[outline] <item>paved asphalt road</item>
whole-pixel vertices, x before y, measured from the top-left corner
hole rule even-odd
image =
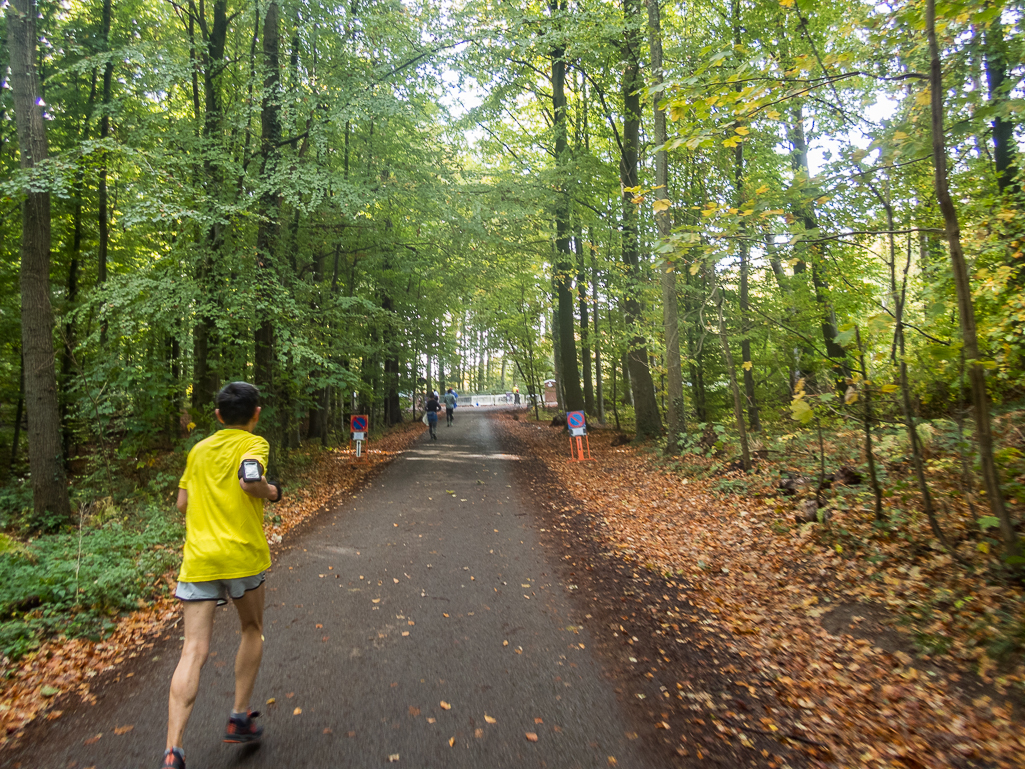
[[[358,494],[315,521],[278,554],[268,579],[265,655],[252,706],[264,713],[265,740],[259,748],[223,745],[220,738],[231,703],[238,624],[232,608],[217,614],[211,658],[204,670],[200,694],[186,737],[187,769],[378,767],[397,754],[399,767],[596,769],[609,766],[612,755],[620,767],[648,767],[617,703],[612,682],[602,674],[566,584],[560,583],[536,536],[529,497],[519,492],[511,467],[518,458],[500,452],[488,413],[460,409],[454,426],[439,425],[437,442],[425,435]],[[150,769],[158,765],[164,744],[167,689],[180,647],[174,634],[131,679],[104,688],[98,705],[69,708],[64,717],[35,732],[23,749],[0,760],[3,767]],[[119,737],[114,727],[134,726]],[[89,746],[84,741],[102,732],[102,737]]]

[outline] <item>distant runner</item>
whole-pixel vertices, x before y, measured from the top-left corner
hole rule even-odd
[[[454,419],[454,411],[456,407],[457,397],[452,388],[448,388],[448,389],[444,396],[447,425],[452,426]]]
[[[437,440],[436,428],[438,421],[438,413],[441,409],[436,393],[432,393],[425,406],[431,439]]]

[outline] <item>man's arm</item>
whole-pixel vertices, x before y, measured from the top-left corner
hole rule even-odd
[[[264,499],[272,501],[278,501],[279,489],[267,481],[265,474],[259,480],[253,481],[247,481],[240,479],[240,486],[245,493],[254,498]]]
[[[178,488],[178,496],[176,501],[176,505],[178,509],[182,514],[186,513],[188,501],[188,495],[187,490],[183,488]]]

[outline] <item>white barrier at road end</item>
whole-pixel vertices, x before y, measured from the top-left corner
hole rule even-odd
[[[514,401],[514,397],[511,392],[506,394],[461,394],[458,399],[458,406],[483,406],[512,405]]]

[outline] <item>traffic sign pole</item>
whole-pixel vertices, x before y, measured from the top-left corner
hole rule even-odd
[[[369,419],[367,415],[352,415],[350,419],[350,448],[355,442],[355,455],[358,459],[363,456],[363,443],[367,440]]]

